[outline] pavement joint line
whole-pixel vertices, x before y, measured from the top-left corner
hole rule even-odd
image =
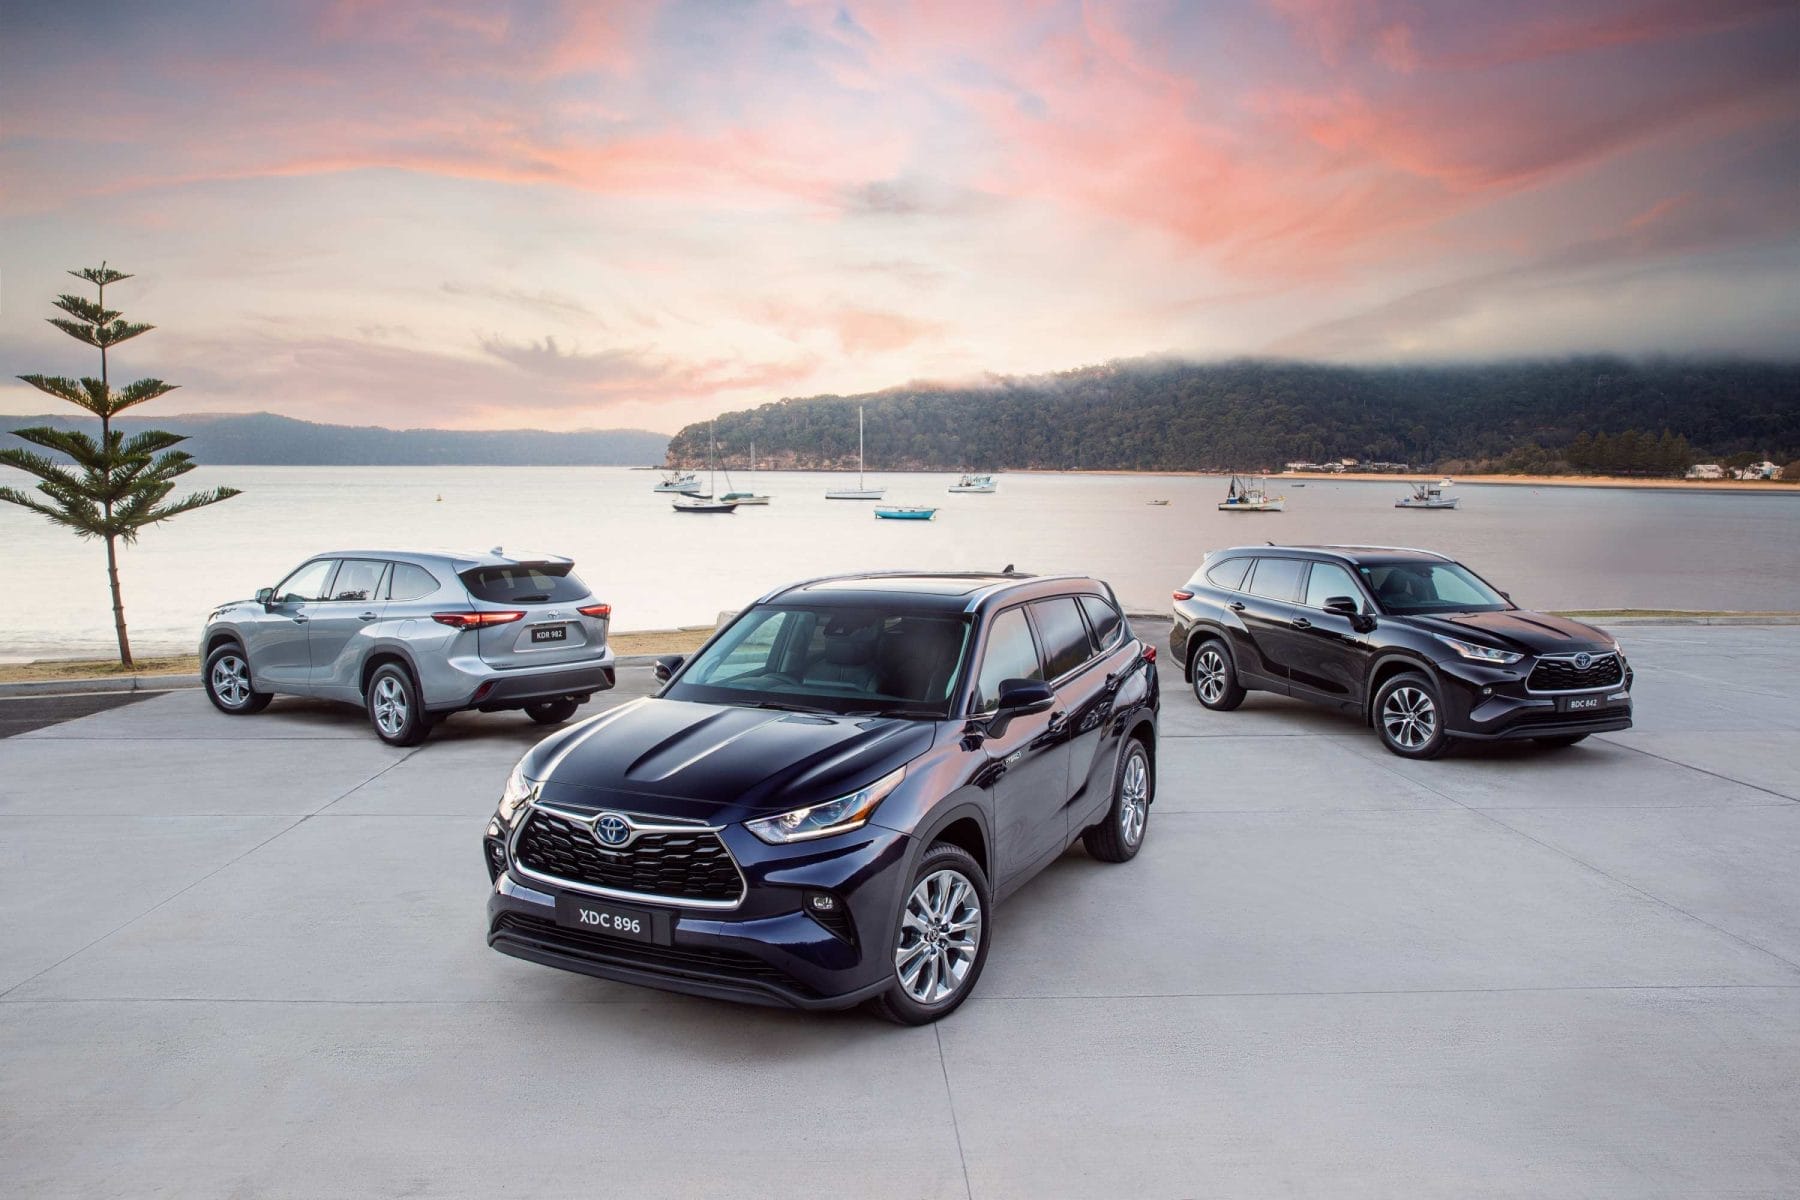
[[[1607,744],[1675,766],[1700,773],[1719,780],[1768,794],[1788,803],[1800,803],[1800,797],[1794,797],[1767,787],[1663,756],[1634,745],[1602,736],[1598,739]]]
[[[1322,999],[1363,996],[1383,997],[1642,992],[1721,991],[1800,991],[1800,980],[1793,983],[1703,983],[1522,985],[1516,986],[1309,990],[1023,994],[992,994],[981,992],[969,997],[965,1004],[1032,1002],[1199,999]],[[360,1007],[460,1007],[514,1005],[583,1007],[594,1006],[644,1005],[655,1000],[632,996],[587,999],[487,998],[424,999],[394,998],[144,996],[22,997],[0,998],[0,1005],[213,1004],[285,1006],[290,1005]],[[669,995],[670,1001],[683,1004],[725,1003]],[[797,1017],[808,1016],[800,1011],[776,1008],[767,1011]]]
[[[115,928],[95,938],[28,977],[0,991],[1,1001],[19,988],[34,981],[169,904],[213,877],[310,820],[310,818],[344,797],[340,795],[321,808],[308,813],[192,881],[142,912],[126,920]],[[405,761],[404,757],[356,785],[354,791]]]
[[[947,1106],[952,1121],[966,1197],[971,1200],[973,1194],[954,1101],[941,1034],[941,1024],[934,1022],[932,1026],[940,1062],[940,1068],[945,1087]]]
[[[329,809],[408,761],[419,752],[422,746],[414,746],[397,760],[385,766],[344,793],[310,814],[315,817],[325,814]]]
[[[1611,873],[1567,850],[1530,834],[1486,811],[1473,807],[1422,781],[1412,780],[1447,800],[1518,837],[1533,843],[1612,882],[1617,885],[1685,917],[1747,947],[1760,952],[1799,972],[1800,964],[1739,934],[1698,916],[1671,901],[1656,895]],[[1410,779],[1391,766],[1360,751],[1352,751],[1402,779]],[[1626,813],[1632,809],[1617,809]]]

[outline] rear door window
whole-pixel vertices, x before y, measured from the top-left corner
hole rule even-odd
[[[1246,558],[1234,558],[1222,561],[1208,568],[1205,574],[1207,581],[1213,585],[1226,590],[1240,590],[1252,559]]]
[[[330,598],[335,601],[372,602],[379,597],[381,584],[388,564],[380,561],[351,559],[343,561],[331,587]]]
[[[472,596],[487,602],[508,605],[543,603],[564,603],[584,598],[590,593],[568,564],[511,564],[503,566],[478,567],[462,572],[460,576]]]
[[[420,567],[409,563],[395,563],[393,567],[387,598],[394,601],[408,601],[423,598],[438,590],[439,582],[431,573]]]
[[[1123,619],[1117,608],[1100,596],[1084,595],[1079,598],[1081,606],[1086,614],[1098,648],[1103,652],[1111,649],[1121,640],[1123,633]]]
[[[1074,597],[1060,597],[1053,599],[1033,602],[1030,606],[1033,618],[1044,643],[1045,673],[1048,679],[1055,680],[1077,669],[1094,655],[1094,650],[1089,631]]]
[[[1295,599],[1301,574],[1306,564],[1304,560],[1281,558],[1258,558],[1247,589],[1254,595],[1290,603]]]

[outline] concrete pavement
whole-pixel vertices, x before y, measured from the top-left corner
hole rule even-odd
[[[1800,628],[1633,628],[1639,726],[1562,752],[1488,746],[1424,765],[1393,759],[1354,721],[1262,696],[1230,715],[1202,711],[1166,664],[1160,791],[1145,850],[1133,864],[1106,867],[1076,849],[1000,910],[981,991],[939,1027],[903,1031],[858,1013],[813,1016],[689,999],[536,968],[485,948],[479,835],[508,767],[540,731],[517,714],[459,715],[410,752],[381,746],[355,711],[285,700],[255,718],[223,718],[196,691],[174,693],[0,740],[0,1194],[23,1196],[1309,1196],[1794,1196],[1800,1179]],[[631,668],[606,703],[651,689],[649,671]]]

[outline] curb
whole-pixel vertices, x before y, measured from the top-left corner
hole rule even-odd
[[[17,697],[175,690],[200,687],[201,680],[199,674],[170,674],[35,681],[0,684],[0,697]]]

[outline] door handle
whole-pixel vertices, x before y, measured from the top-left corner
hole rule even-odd
[[[1246,605],[1240,601],[1235,601],[1230,603],[1228,607],[1235,612],[1241,613],[1245,611]]]
[[[1312,627],[1310,620],[1304,617],[1297,617],[1292,622],[1292,627],[1298,630],[1306,630]]]
[[[291,619],[297,624],[304,624],[308,622],[309,617],[305,615],[297,615],[292,615]]]
[[[1059,732],[1067,723],[1067,710],[1056,712],[1052,714],[1047,727],[1049,732]]]
[[[360,614],[359,619],[365,621],[371,621],[377,619],[377,613],[373,611],[368,611]]]

